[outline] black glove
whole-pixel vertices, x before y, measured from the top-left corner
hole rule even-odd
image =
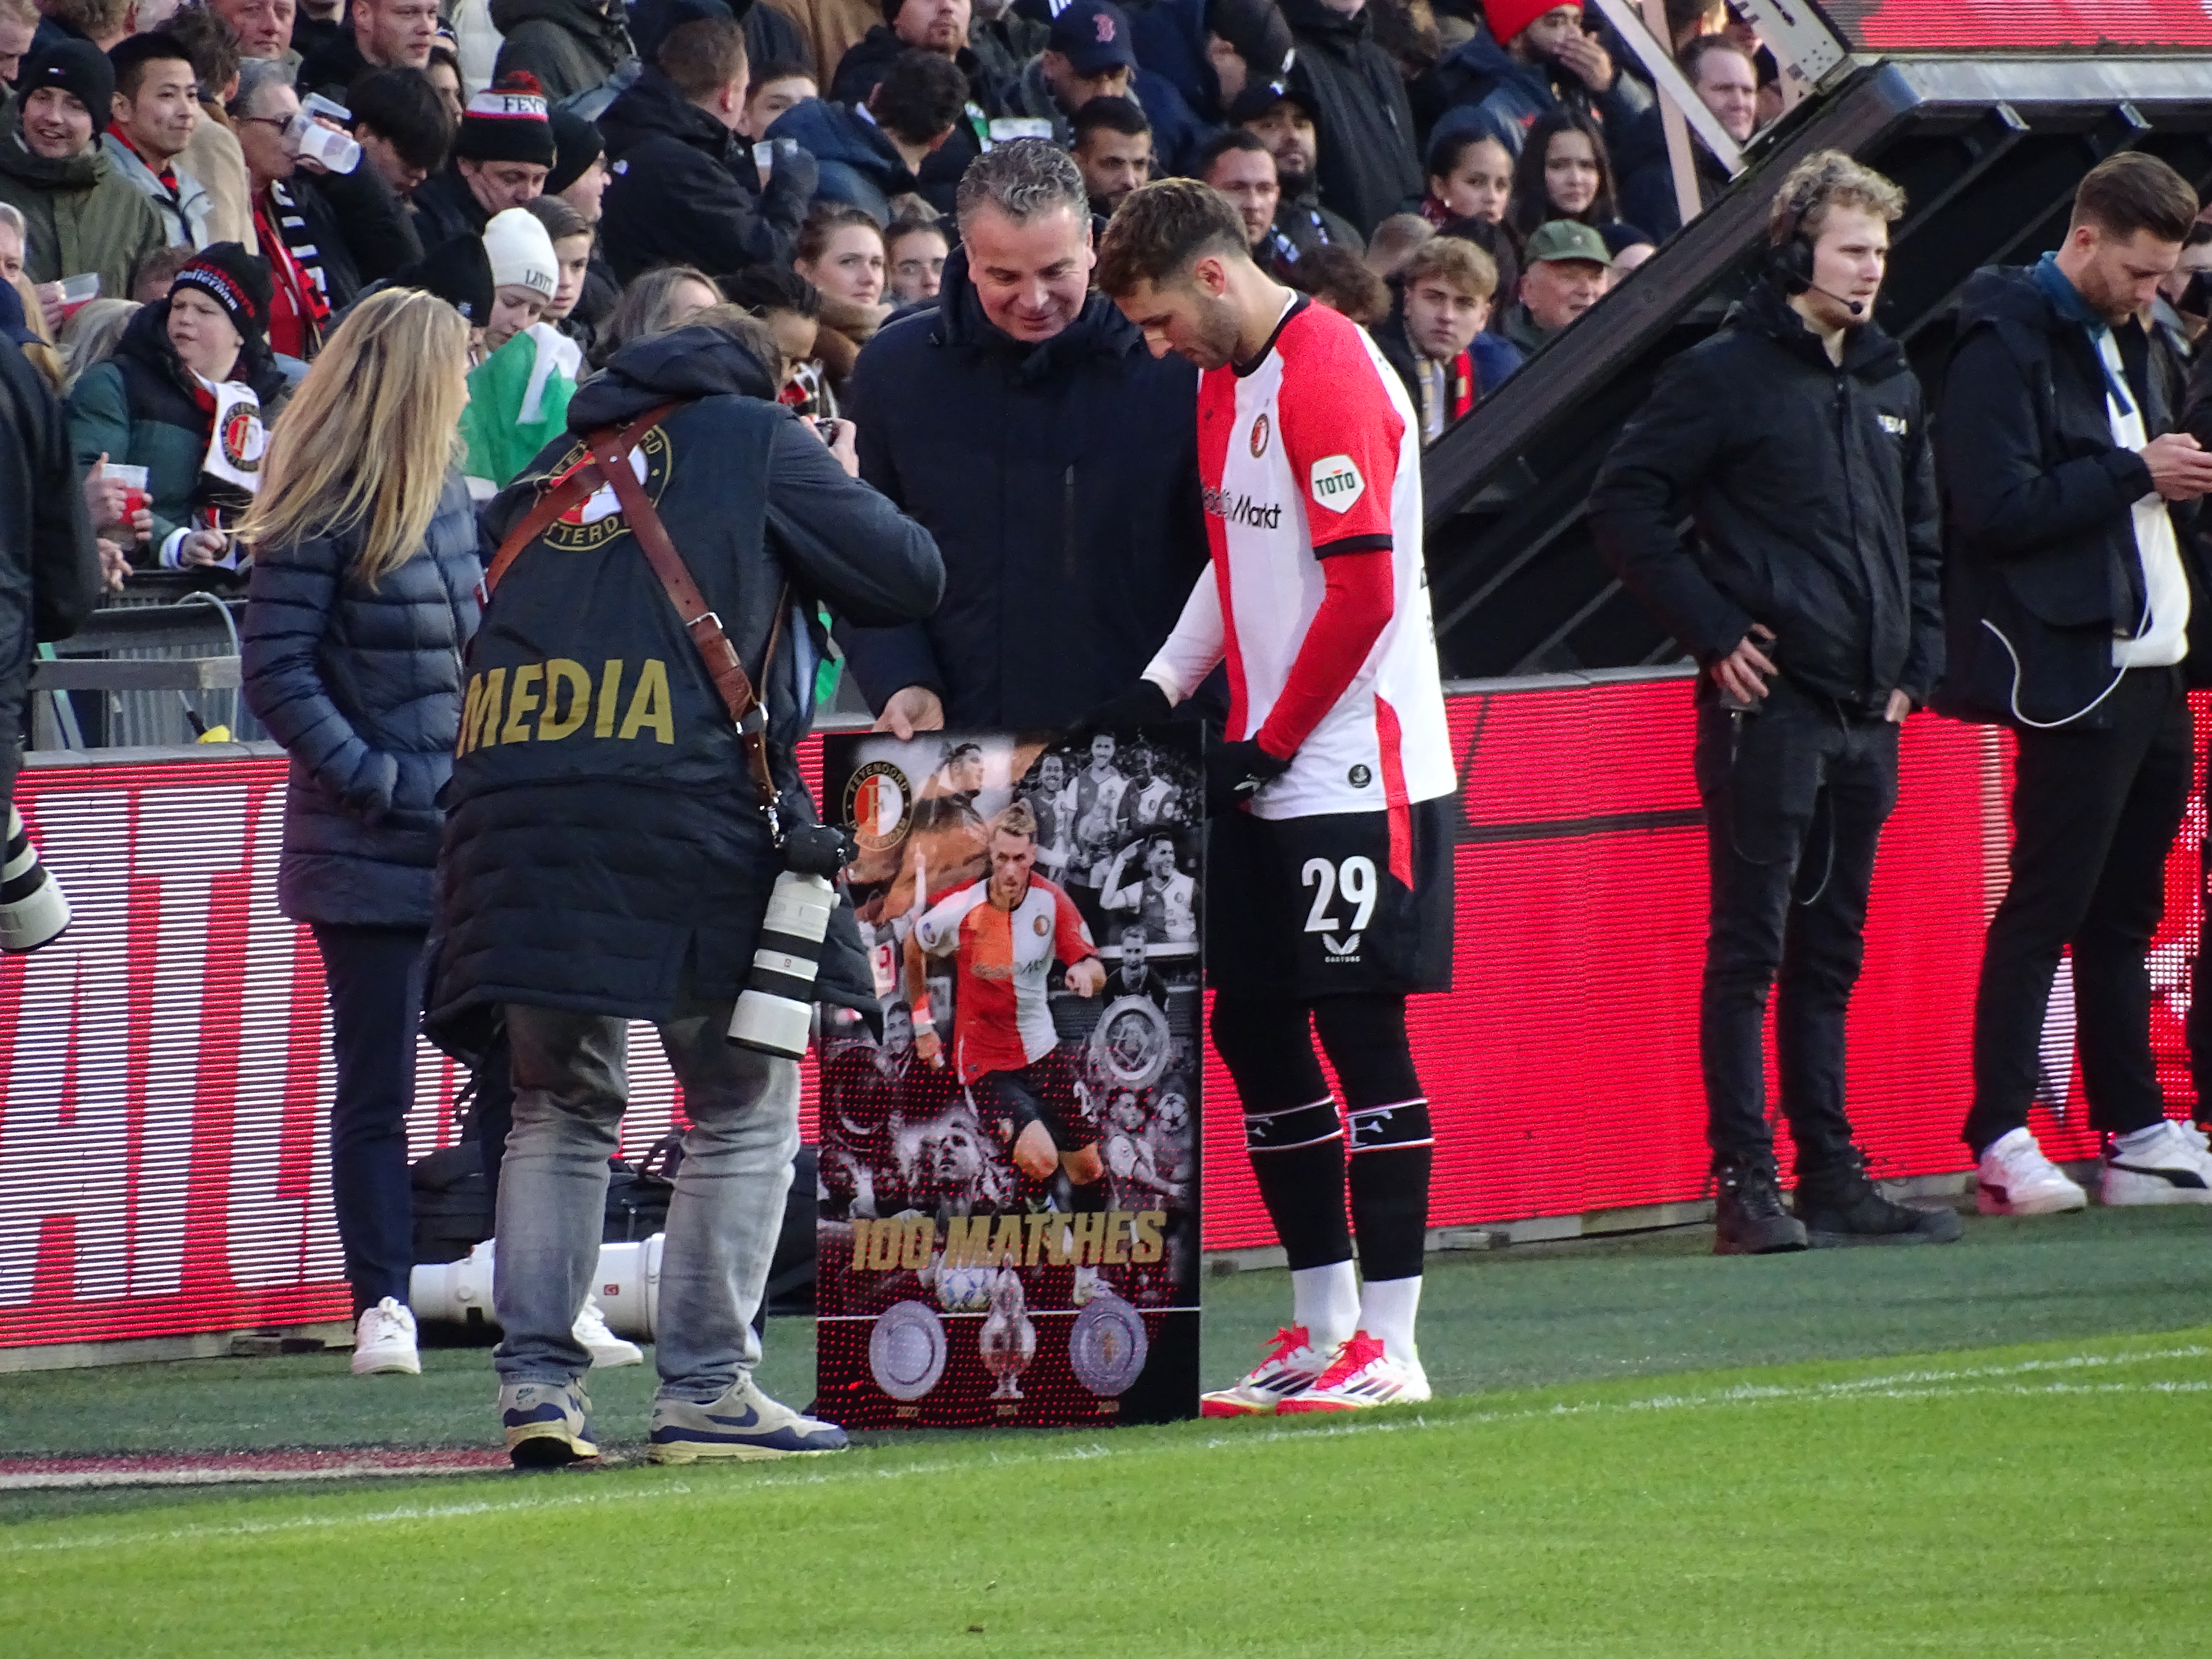
[[[1119,732],[1169,720],[1174,708],[1165,691],[1156,682],[1142,678],[1133,686],[1088,711],[1068,728],[1067,737],[1079,740],[1102,732]]]
[[[1261,787],[1290,769],[1290,761],[1278,758],[1263,750],[1255,738],[1238,742],[1226,742],[1210,746],[1206,757],[1206,806],[1211,817],[1231,813],[1250,801]]]

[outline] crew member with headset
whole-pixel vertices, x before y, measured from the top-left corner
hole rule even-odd
[[[1988,928],[1975,1007],[1973,1103],[1962,1134],[1978,1161],[1978,1204],[1984,1212],[2031,1214],[2082,1207],[2086,1193],[2044,1156],[2027,1123],[2039,1085],[2040,1042],[2061,953],[2070,946],[2076,1029],[2092,1126],[2112,1139],[2100,1182],[2106,1204],[2212,1201],[2212,1160],[2198,1132],[2167,1121],[2150,1044],[2148,952],[2163,911],[2166,861],[2192,782],[2192,737],[2184,684],[2197,559],[2174,520],[2212,486],[2212,459],[2173,423],[2143,319],[2198,216],[2197,195],[2174,169],[2149,155],[2126,151],[2091,169],[2078,188],[2063,245],[2033,267],[1979,271],[1964,287],[1940,414],[1939,459],[1947,508],[1946,611],[1951,667],[1938,706],[1965,718],[2011,725],[2016,736],[2010,881]]]
[[[836,1450],[843,1433],[767,1398],[750,1379],[761,1350],[751,1328],[781,1226],[794,1152],[805,1007],[779,1054],[731,1041],[733,1005],[760,978],[756,945],[791,926],[769,913],[770,890],[823,840],[793,756],[811,718],[822,606],[866,626],[898,626],[929,615],[941,593],[942,562],[931,537],[857,478],[848,427],[830,446],[775,400],[773,337],[750,319],[735,316],[635,342],[570,404],[570,441],[550,446],[486,511],[489,598],[471,650],[441,862],[441,944],[431,1030],[448,1047],[483,1050],[496,1010],[511,1056],[514,1121],[499,1182],[495,1304],[504,1336],[495,1355],[505,1441],[517,1466],[549,1467],[597,1455],[574,1322],[596,1265],[608,1171],[626,1101],[625,1022],[653,1022],[692,1118],[668,1216],[656,1333],[660,1386],[652,1410],[648,1454],[661,1462]],[[842,957],[822,964],[868,981],[848,912]],[[802,970],[787,951],[780,984]]]
[[[1772,201],[1768,270],[1712,337],[1674,358],[1613,449],[1592,493],[1590,524],[1602,554],[1631,591],[1699,662],[1695,773],[1707,820],[1711,890],[1699,1040],[1717,1196],[1716,1251],[1759,1255],[1830,1242],[1945,1242],[1960,1236],[1956,1216],[1892,1204],[1868,1181],[1846,1111],[1845,1017],[1863,956],[1863,927],[1879,836],[1897,796],[1899,726],[1930,693],[1942,667],[1937,501],[1922,391],[1899,345],[1870,319],[1903,192],[1839,151],[1824,151],[1794,167]],[[1796,1212],[1784,1207],[1765,1103],[1764,1013],[1778,980],[1781,1102],[1796,1146]],[[1687,544],[1676,528],[1687,515],[1698,533]]]

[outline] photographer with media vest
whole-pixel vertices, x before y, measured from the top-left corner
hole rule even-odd
[[[1899,344],[1871,319],[1903,191],[1840,151],[1820,151],[1793,168],[1771,202],[1768,271],[1711,337],[1675,358],[1617,442],[1593,489],[1589,521],[1601,550],[1630,590],[1699,664],[1694,770],[1707,822],[1711,891],[1699,1040],[1716,1183],[1716,1252],[1764,1255],[1821,1243],[1951,1242],[1961,1234],[1955,1215],[1891,1203],[1867,1178],[1846,1110],[1845,1034],[1880,834],[1897,798],[1899,723],[1928,697],[1942,667],[1936,482],[1923,392]],[[1766,1106],[1764,1032],[1769,994],[1776,994],[1781,1103],[1796,1146],[1796,1214],[1783,1206]]]
[[[839,1449],[843,1433],[766,1398],[750,1379],[760,1350],[750,1323],[761,1299],[791,1177],[809,1001],[833,988],[809,982],[830,913],[841,840],[819,827],[793,754],[811,719],[821,605],[864,625],[894,626],[927,616],[939,599],[943,566],[930,535],[857,479],[848,429],[831,444],[775,401],[775,343],[763,325],[734,313],[634,342],[576,394],[568,413],[573,441],[550,446],[486,511],[489,599],[469,659],[441,866],[442,947],[431,1026],[443,1042],[480,1051],[500,1014],[511,1057],[514,1121],[499,1182],[495,1304],[505,1336],[495,1356],[507,1446],[517,1467],[550,1467],[597,1455],[582,1377],[590,1358],[572,1332],[596,1264],[608,1170],[624,1107],[626,1021],[653,1022],[692,1118],[666,1224],[649,1453],[658,1462],[769,1457]],[[857,983],[866,976],[848,914],[844,940]]]

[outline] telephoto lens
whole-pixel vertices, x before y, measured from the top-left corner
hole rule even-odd
[[[821,946],[839,899],[832,880],[851,854],[843,835],[825,826],[811,825],[794,831],[784,849],[787,866],[775,878],[747,988],[739,997],[727,1035],[730,1040],[750,1048],[797,1060],[808,1046]]]
[[[43,865],[17,810],[9,805],[4,861],[0,861],[0,953],[18,954],[37,950],[59,936],[70,924],[73,914],[59,884]]]

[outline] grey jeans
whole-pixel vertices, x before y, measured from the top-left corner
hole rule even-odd
[[[710,1401],[758,1362],[760,1349],[750,1322],[759,1306],[781,1228],[799,1139],[797,1063],[736,1046],[725,1038],[732,1005],[685,1003],[657,1029],[692,1121],[670,1206],[659,1282],[655,1352],[664,1397]],[[590,1358],[571,1331],[596,1271],[610,1167],[627,1097],[627,1021],[617,1018],[508,1004],[505,1010],[515,1099],[497,1200],[495,1303],[504,1334],[495,1358],[501,1383],[571,1382],[584,1374]]]

